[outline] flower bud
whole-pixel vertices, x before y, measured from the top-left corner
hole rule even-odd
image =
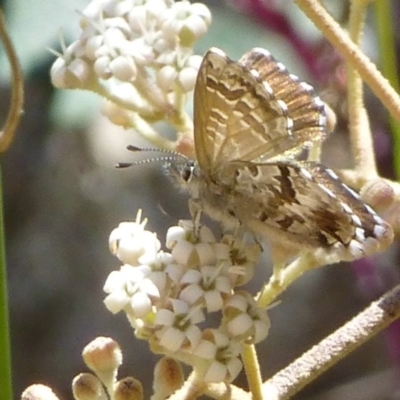
[[[52,390],[52,389],[44,385],[40,384],[34,384],[25,389],[21,396],[21,400],[59,400]]]
[[[102,337],[98,337],[85,347],[82,353],[83,358],[86,364],[98,377],[106,386],[112,383],[115,379],[119,367],[122,363],[122,353],[117,342],[110,338]]]
[[[170,65],[167,65],[163,67],[157,72],[157,83],[160,88],[165,92],[167,93],[172,90],[175,80],[178,75],[176,68]]]
[[[90,73],[89,68],[85,60],[79,59],[75,59],[70,62],[66,62],[62,57],[59,57],[53,64],[50,72],[51,76],[52,84],[56,87],[62,89],[68,89],[85,88]]]
[[[134,62],[132,58],[127,56],[120,55],[111,61],[109,67],[114,77],[123,82],[127,82],[135,80],[137,70]]]
[[[94,70],[97,75],[102,79],[106,80],[110,78],[112,75],[112,73],[110,69],[110,58],[107,56],[102,56],[98,58],[97,59],[94,64]]]
[[[182,88],[184,92],[189,92],[193,90],[196,82],[198,72],[199,71],[195,69],[190,67],[185,67],[179,72],[178,79],[179,83]]]
[[[113,400],[143,400],[143,389],[142,385],[140,381],[132,377],[128,377],[121,380],[116,383],[114,391]]]
[[[378,212],[383,212],[389,208],[393,203],[395,199],[395,195],[393,187],[391,185],[381,178],[378,178],[367,181],[360,191],[360,195],[361,199],[373,208]]]
[[[73,395],[76,400],[94,400],[107,399],[106,394],[102,384],[98,378],[92,374],[88,373],[82,373],[77,376],[73,379],[72,386]]]
[[[161,398],[166,398],[182,386],[184,382],[184,376],[181,365],[179,362],[174,359],[166,357],[163,357],[156,365],[154,371],[154,377],[153,388],[154,392]]]

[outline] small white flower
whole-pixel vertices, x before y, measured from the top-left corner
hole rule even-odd
[[[104,301],[105,305],[111,312],[116,313],[123,310],[129,314],[133,314],[137,318],[143,317],[152,311],[153,299],[159,299],[160,293],[151,276],[151,268],[147,265],[134,267],[130,265],[123,265],[120,270],[111,272],[106,281],[103,289],[108,295]]]
[[[208,329],[203,332],[202,338],[198,346],[194,349],[193,354],[200,358],[200,361],[193,366],[204,376],[204,382],[229,382],[236,378],[242,368],[242,364],[239,358],[241,348],[240,344],[232,340],[226,335],[214,329]]]
[[[55,87],[65,89],[85,88],[89,78],[90,74],[90,68],[86,61],[82,59],[74,59],[69,62],[64,59],[60,57],[52,64],[51,73],[50,71],[52,83]]]
[[[168,350],[174,352],[180,349],[191,349],[195,347],[201,339],[201,333],[200,328],[196,325],[204,320],[204,316],[199,307],[191,307],[184,301],[172,299],[171,302],[172,309],[168,309],[166,308],[158,310],[155,317],[155,325],[159,327],[159,329],[156,333],[159,340],[159,344]]]
[[[233,284],[236,286],[240,286],[245,284],[253,277],[254,269],[258,262],[262,249],[260,245],[255,243],[248,244],[245,236],[243,239],[241,238],[226,233],[220,241],[229,247],[229,259],[231,264],[229,268],[230,276]]]
[[[217,262],[214,249],[215,239],[210,229],[205,226],[201,227],[197,237],[196,237],[192,221],[180,221],[179,226],[171,227],[167,233],[166,244],[168,248],[172,249],[172,255],[177,262],[188,267],[192,267],[199,265],[215,264]]]
[[[270,323],[266,310],[259,307],[257,303],[249,293],[242,291],[230,297],[228,301],[226,302],[224,310],[224,316],[226,328],[231,335],[239,340],[245,340],[249,343],[257,343],[263,340],[268,334]]]
[[[123,222],[110,234],[109,243],[111,253],[117,256],[124,263],[132,265],[138,265],[140,256],[155,256],[160,249],[161,245],[155,233],[144,230],[147,220],[141,221],[141,210],[139,210],[135,222]]]
[[[130,37],[131,31],[130,27],[126,19],[120,17],[117,17],[113,18],[108,18],[103,21],[103,25],[106,30],[113,29],[119,30],[124,35],[119,37],[122,39],[125,38],[129,39],[128,38]],[[117,47],[119,42],[115,43],[111,42],[110,40],[110,44],[115,46]],[[117,39],[119,38],[114,38]]]
[[[213,266],[204,266],[199,268],[199,270],[190,270],[182,277],[181,282],[184,288],[179,294],[179,298],[191,304],[197,303],[204,304],[208,312],[214,312],[222,309],[223,304],[223,300],[232,290],[229,278],[223,275],[221,268]]]
[[[204,382],[230,382],[234,380],[240,372],[242,368],[242,364],[238,356],[223,361],[225,362],[215,361],[210,364],[209,368],[206,373],[204,377]]]
[[[211,14],[208,8],[204,4],[198,3],[191,4],[190,2],[184,0],[172,4],[170,8],[165,11],[161,28],[168,39],[172,41],[179,39],[181,45],[187,47],[192,46],[195,40],[199,39],[207,30],[211,22]]]
[[[90,81],[91,71],[88,62],[84,59],[85,53],[85,49],[79,41],[74,41],[68,48],[64,48],[63,54],[59,56],[53,64],[50,73],[53,85],[58,88],[71,89],[79,88],[84,89]]]
[[[113,15],[117,17],[122,17],[126,15],[134,6],[134,1],[132,0],[122,0],[118,1],[119,2],[114,1],[115,5],[113,11]]]

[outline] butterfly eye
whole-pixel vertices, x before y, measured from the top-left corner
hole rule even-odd
[[[181,177],[184,182],[189,182],[191,179],[193,175],[194,166],[191,164],[186,164],[182,170],[181,173]]]

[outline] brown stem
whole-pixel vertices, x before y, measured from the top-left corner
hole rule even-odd
[[[349,130],[356,171],[362,172],[361,176],[366,180],[374,178],[378,176],[375,158],[372,135],[368,118],[364,103],[363,86],[362,80],[358,72],[350,62],[347,62],[348,92],[347,90],[348,108]],[[352,0],[351,3],[349,21],[349,35],[355,44],[359,45],[361,40],[366,13],[367,3],[357,0]]]
[[[10,65],[12,80],[11,104],[4,127],[0,133],[0,153],[4,153],[10,146],[13,140],[16,128],[19,124],[20,118],[23,112],[23,99],[24,95],[23,84],[23,76],[19,62],[10,38],[8,35],[5,25],[4,16],[2,11],[0,8],[0,38],[3,43]]]
[[[370,87],[374,93],[397,120],[400,121],[400,99],[398,94],[381,74],[368,57],[364,55],[357,45],[353,43],[337,22],[326,11],[319,1],[315,0],[294,0],[302,10],[321,31],[324,35],[334,46],[337,51],[349,62],[355,67],[362,78]]]
[[[400,316],[400,284],[393,289],[374,302],[366,309],[300,357],[287,367],[278,373],[263,385],[267,387],[273,386],[279,394],[279,400],[288,399],[317,377],[350,353],[377,334]]]

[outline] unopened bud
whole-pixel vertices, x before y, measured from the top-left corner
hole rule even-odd
[[[373,208],[379,213],[381,213],[388,209],[393,203],[395,199],[395,195],[393,187],[387,182],[381,178],[378,178],[367,181],[360,191],[360,195],[361,199]]]
[[[122,354],[119,346],[117,342],[110,338],[102,337],[98,337],[85,347],[82,353],[83,358],[86,364],[99,378],[106,386],[115,380],[119,366],[122,364]]]
[[[184,381],[184,377],[181,365],[179,362],[171,358],[164,357],[155,365],[154,376],[153,389],[155,394],[161,398],[165,398],[174,392],[182,386]]]
[[[98,400],[107,399],[106,393],[102,384],[98,378],[92,374],[88,373],[82,373],[77,376],[73,379],[72,386],[73,395],[76,400]]]
[[[143,389],[142,385],[140,381],[136,379],[131,377],[127,377],[117,382],[115,387],[113,399],[116,400],[143,400]]]
[[[34,384],[25,389],[21,396],[21,400],[59,400],[52,390],[52,389],[44,385],[40,384]]]

